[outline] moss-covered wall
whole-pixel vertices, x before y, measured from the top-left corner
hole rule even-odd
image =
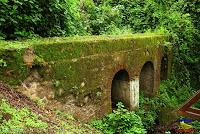
[[[48,80],[53,82],[56,96],[58,99],[70,94],[74,94],[79,102],[81,103],[85,96],[91,96],[95,99],[99,99],[98,103],[99,111],[97,110],[96,116],[100,117],[111,110],[111,86],[113,77],[119,70],[124,69],[129,73],[130,79],[134,79],[139,78],[142,67],[147,61],[151,61],[154,66],[154,91],[152,95],[156,94],[158,92],[160,80],[160,65],[163,55],[168,54],[164,49],[163,43],[168,40],[167,36],[150,34],[136,34],[138,35],[115,36],[96,36],[84,37],[62,38],[53,38],[41,39],[19,42],[12,42],[0,41],[0,55],[7,65],[6,67],[1,67],[0,75],[0,79],[5,82],[12,85],[19,85],[30,73],[33,68],[38,70],[42,77],[42,80]]]

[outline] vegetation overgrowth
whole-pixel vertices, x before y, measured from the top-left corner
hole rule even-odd
[[[124,106],[120,101],[117,105],[117,109],[112,111],[114,112],[110,114],[105,117],[104,119],[100,120],[95,120],[91,122],[92,125],[103,132],[103,133],[108,134],[118,133],[123,134],[145,134],[146,132],[146,130],[143,125],[140,117],[132,111],[131,112],[124,108]]]
[[[19,108],[15,106],[13,106],[6,100],[8,99],[2,99],[0,102],[0,133],[3,134],[11,134],[9,133],[16,134],[22,134],[26,133],[33,134],[37,133],[40,134],[45,133],[66,134],[71,133],[86,134],[90,133],[101,134],[101,132],[94,129],[90,126],[86,124],[82,123],[75,119],[70,115],[61,111],[57,110],[53,112],[56,115],[52,115],[52,113],[48,113],[45,108],[43,108],[45,112],[45,116],[42,114],[37,114],[31,110],[29,106],[23,108]],[[45,118],[51,118],[51,121],[46,120]],[[56,116],[56,118],[52,118],[52,116]]]
[[[47,129],[48,125],[47,123],[40,120],[38,115],[35,115],[37,114],[31,112],[26,108],[20,109],[16,109],[10,106],[8,102],[5,100],[1,100],[0,105],[0,118],[1,122],[0,129],[1,133],[7,134],[11,132],[14,133],[22,133],[26,131],[32,132],[37,130],[37,132],[43,132],[44,134],[46,127]]]
[[[0,19],[0,39],[21,39],[40,36],[43,37],[62,36],[85,35],[115,34],[132,33],[154,32],[171,34],[173,38],[172,42],[174,49],[174,73],[177,77],[175,78],[182,78],[177,81],[183,84],[181,85],[186,85],[195,89],[199,88],[200,60],[200,49],[199,45],[200,33],[198,29],[200,28],[199,20],[200,10],[200,1],[198,0],[189,1],[181,0],[164,0],[160,1],[154,0],[145,0],[143,1],[137,0],[61,0],[52,1],[46,0],[44,1],[28,0],[2,0],[0,3],[0,10],[1,14]]]
[[[171,43],[173,46],[173,51],[174,57],[172,74],[170,80],[163,82],[160,95],[154,98],[148,99],[150,98],[141,97],[141,108],[136,112],[141,118],[143,124],[146,129],[150,129],[156,122],[159,116],[158,112],[165,108],[170,108],[174,109],[190,97],[194,92],[200,88],[199,82],[200,82],[200,33],[200,0],[194,0],[190,1],[182,0],[103,0],[58,0],[54,1],[48,0],[39,1],[35,0],[0,0],[0,39],[5,40],[19,40],[28,38],[39,37],[65,36],[84,35],[99,35],[103,34],[107,35],[114,34],[139,33],[150,32],[169,34],[172,38]],[[113,118],[104,120],[100,123],[110,122],[112,126],[113,120],[119,119],[117,115],[112,115]],[[115,128],[110,128],[105,130],[112,131],[119,131],[124,130],[122,125],[119,130],[115,130]],[[1,60],[1,66],[6,66],[3,60]],[[149,108],[147,107],[151,107],[151,110],[144,110]],[[138,120],[137,116],[132,116]],[[139,128],[142,126],[140,123]],[[108,128],[108,126],[103,125]]]

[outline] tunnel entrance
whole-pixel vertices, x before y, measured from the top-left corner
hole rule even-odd
[[[167,56],[164,56],[161,61],[161,69],[160,76],[160,80],[167,80],[167,75],[168,77],[167,73],[168,75],[168,60]]]
[[[139,87],[140,90],[144,92],[144,95],[149,96],[151,96],[153,92],[154,86],[154,70],[153,63],[151,62],[146,62],[143,66],[140,74]]]
[[[126,108],[129,108],[130,94],[130,89],[129,76],[127,71],[125,70],[121,70],[117,72],[114,77],[112,81],[111,95],[112,107],[113,109],[116,108],[116,104],[120,101],[121,102],[125,105]]]

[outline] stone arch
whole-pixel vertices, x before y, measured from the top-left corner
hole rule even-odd
[[[127,108],[129,107],[130,95],[130,80],[128,72],[124,69],[123,70],[119,70],[115,75],[112,81],[111,92],[111,98],[112,104],[112,108],[115,108],[117,103],[120,101],[120,102],[124,102],[123,103]]]
[[[140,90],[144,92],[144,95],[148,96],[153,94],[154,86],[154,67],[152,62],[149,61],[145,63],[142,68],[140,73],[139,88]]]
[[[166,55],[162,58],[161,62],[160,75],[160,80],[166,80],[168,76],[168,57]]]

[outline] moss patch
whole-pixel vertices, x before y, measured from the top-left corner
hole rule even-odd
[[[155,54],[156,50],[169,38],[167,36],[151,34],[137,34],[135,35],[111,36],[93,36],[57,38],[49,38],[43,39],[31,40],[20,42],[12,42],[0,41],[0,58],[6,61],[7,67],[0,67],[0,79],[12,85],[16,85],[23,81],[31,72],[31,67],[38,66],[40,67],[38,72],[39,72],[44,80],[52,80],[55,84],[55,91],[58,96],[61,96],[68,93],[73,93],[81,98],[90,93],[96,91],[99,87],[104,86],[106,79],[105,79],[115,66],[123,64],[123,65],[132,67],[134,63],[135,66],[139,65],[146,60],[155,58]],[[25,52],[29,47],[33,47],[33,53],[34,59],[33,66],[27,66],[24,61],[23,57]],[[143,54],[148,50],[147,55]]]

